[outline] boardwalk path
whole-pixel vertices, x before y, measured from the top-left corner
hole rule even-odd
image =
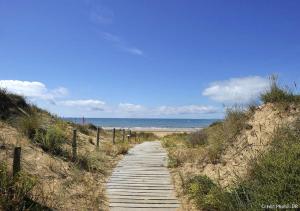
[[[172,211],[179,207],[179,204],[175,196],[168,169],[167,168],[167,154],[158,141],[153,142],[145,142],[132,148],[122,161],[120,161],[107,184],[107,188],[108,198],[110,202],[110,211],[148,211],[152,210],[157,211]]]

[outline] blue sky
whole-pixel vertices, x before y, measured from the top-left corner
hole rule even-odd
[[[31,101],[61,116],[122,117],[218,118],[223,116],[223,104],[244,103],[257,99],[258,94],[267,89],[269,74],[277,73],[282,84],[300,83],[300,1],[295,0],[283,1],[254,0],[250,1],[220,0],[130,0],[126,1],[116,0],[103,1],[99,0],[0,0],[0,85],[11,91],[24,95]]]

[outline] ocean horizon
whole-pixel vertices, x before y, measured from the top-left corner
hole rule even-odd
[[[68,117],[62,119],[66,119],[65,120],[80,124],[86,124],[90,123],[100,127],[107,128],[126,128],[141,129],[145,128],[149,129],[153,129],[153,130],[166,128],[167,129],[194,129],[203,128],[208,126],[212,123],[220,119],[179,119],[157,118],[84,118],[72,117]]]

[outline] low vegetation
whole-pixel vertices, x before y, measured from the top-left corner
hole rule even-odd
[[[267,208],[281,208],[300,208],[300,165],[299,161],[300,151],[300,145],[299,96],[279,86],[276,77],[272,76],[270,89],[261,95],[262,106],[252,104],[247,107],[234,106],[226,110],[224,120],[216,122],[201,130],[188,134],[175,134],[164,137],[163,144],[168,150],[169,160],[169,166],[172,170],[178,193],[186,205],[193,201],[196,210],[259,210]],[[242,177],[236,172],[234,181],[229,183],[223,182],[229,167],[233,165],[239,165],[243,164],[245,172]],[[240,160],[231,160],[237,153],[241,154]],[[269,137],[267,142],[261,143],[261,136]],[[270,130],[268,121],[273,121],[274,129]],[[299,120],[291,124],[297,116]],[[220,178],[220,169],[224,175]],[[254,145],[256,150],[252,152],[251,150]],[[227,166],[226,162],[233,162]],[[261,122],[266,124],[261,126]]]
[[[55,125],[54,125],[45,130],[41,128],[35,129],[34,138],[33,137],[34,142],[38,143],[44,151],[49,152],[56,155],[61,155],[63,151],[62,147],[65,142],[66,144],[66,136],[64,133],[64,132],[59,126]]]
[[[224,121],[220,121],[212,124],[208,127],[195,132],[189,134],[185,133],[179,134],[175,134],[164,137],[163,142],[164,146],[169,149],[169,165],[173,167],[177,167],[184,163],[195,159],[202,160],[206,157],[210,163],[218,163],[221,155],[228,145],[234,142],[237,136],[246,126],[246,122],[248,117],[245,111],[241,108],[235,106],[235,107],[227,109],[226,114]],[[196,157],[190,158],[190,154],[196,154]],[[201,153],[206,150],[205,154]]]
[[[0,90],[0,179],[0,210],[21,210],[28,209],[35,210],[60,209],[67,210],[76,207],[81,210],[89,210],[106,209],[104,190],[105,179],[121,157],[123,155],[127,153],[132,146],[145,140],[149,140],[155,137],[153,133],[137,133],[132,132],[131,138],[123,141],[122,136],[122,131],[117,130],[115,144],[112,143],[112,131],[100,129],[100,146],[96,147],[96,139],[97,127],[92,124],[81,125],[65,121],[52,114],[33,105],[27,103],[23,97],[8,93],[4,90]],[[22,169],[18,177],[12,177],[11,169],[6,163],[12,164],[13,149],[17,144],[22,146],[22,159],[21,163]],[[75,127],[77,130],[77,160],[72,160],[72,131]]]
[[[1,101],[0,108],[0,120],[8,120],[20,115],[21,114],[27,114],[29,111],[30,113],[30,107],[27,103],[25,99],[21,96],[9,93],[4,89],[0,88],[0,103]]]
[[[226,189],[222,188],[206,176],[199,175],[190,178],[183,182],[183,187],[191,199],[193,199],[199,209],[208,210],[258,210],[268,206],[274,205],[291,206],[300,204],[300,163],[299,159],[300,151],[300,134],[299,130],[288,127],[284,127],[277,130],[270,146],[270,150],[257,158],[251,164],[248,176],[240,180],[232,189]]]
[[[78,156],[77,163],[78,167],[82,168],[87,171],[92,172],[98,172],[102,174],[107,174],[107,171],[109,166],[107,162],[109,158],[104,154],[103,153],[96,150],[95,151],[86,153]]]
[[[29,206],[33,207],[35,203],[30,203],[29,196],[33,188],[36,184],[36,179],[33,177],[29,175],[24,172],[20,172],[18,176],[12,177],[11,176],[8,170],[7,164],[3,161],[1,161],[0,164],[0,208],[2,208],[6,210],[24,210],[25,208]]]
[[[299,95],[295,95],[289,88],[282,88],[278,83],[278,78],[276,75],[272,75],[270,78],[270,89],[261,95],[261,99],[263,103],[282,103],[286,104],[293,103],[299,103],[300,101],[300,97]]]

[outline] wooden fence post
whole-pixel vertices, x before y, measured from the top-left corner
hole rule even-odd
[[[137,133],[135,131],[135,144],[137,141]]]
[[[14,177],[18,174],[21,169],[21,147],[15,147],[14,150],[13,165],[13,177]]]
[[[96,142],[96,146],[99,147],[100,131],[100,129],[101,128],[97,127],[97,135]]]
[[[115,144],[115,128],[113,128],[113,144]]]
[[[73,135],[72,148],[72,152],[73,156],[72,158],[74,162],[77,158],[77,130],[75,129],[73,129]]]
[[[123,143],[125,140],[125,129],[123,129]]]

